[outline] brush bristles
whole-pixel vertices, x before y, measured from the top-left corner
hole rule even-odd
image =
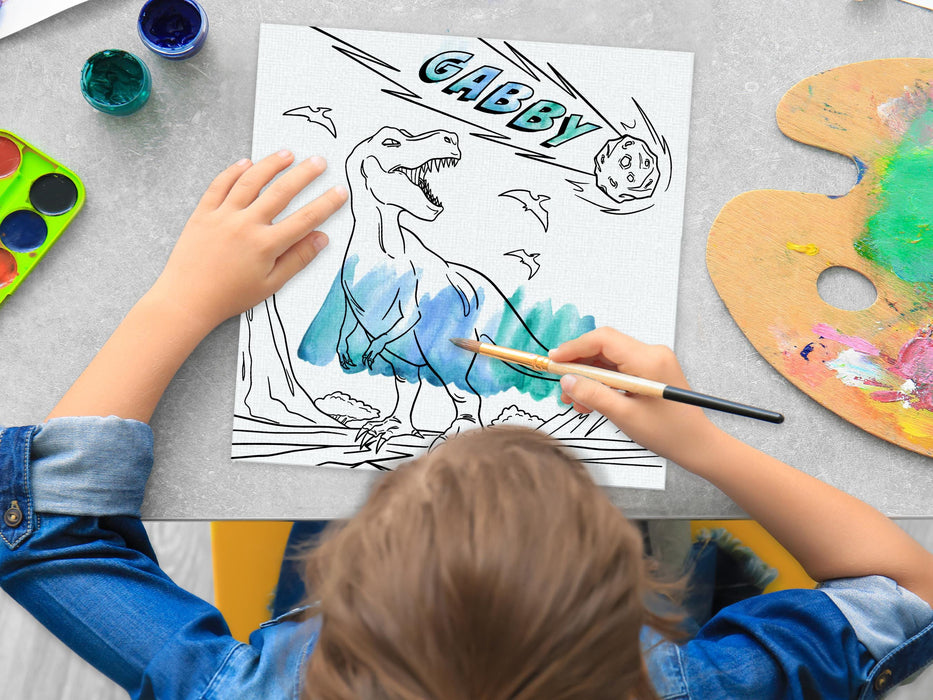
[[[450,338],[449,340],[456,346],[474,353],[480,352],[479,351],[481,344],[480,342],[473,340],[461,338]]]

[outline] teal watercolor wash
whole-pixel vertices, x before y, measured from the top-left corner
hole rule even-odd
[[[148,100],[151,90],[151,76],[148,68],[143,61],[131,53],[117,49],[108,49],[95,54],[88,59],[82,71],[81,84],[82,93],[89,104],[100,111],[110,114],[120,116],[131,114],[140,109]]]
[[[449,384],[482,396],[488,396],[514,388],[538,401],[548,397],[559,398],[561,392],[556,376],[545,379],[497,360],[468,353],[448,342],[453,337],[471,338],[544,355],[547,350],[595,328],[593,316],[581,316],[573,305],[564,305],[554,313],[550,299],[525,308],[524,291],[521,287],[509,298],[502,312],[479,314],[488,299],[500,299],[498,290],[476,287],[468,298],[453,286],[447,286],[434,296],[419,296],[419,319],[413,329],[387,345],[369,368],[360,360],[371,340],[361,327],[345,338],[347,354],[354,364],[342,367],[345,373],[353,374],[366,371],[373,375],[392,376],[413,383],[423,380],[434,386]],[[345,261],[342,275],[336,277],[323,303],[303,336],[297,352],[299,358],[317,366],[325,366],[338,359],[339,331],[345,315],[354,313],[345,303],[345,288],[352,289],[354,301],[360,308],[391,308],[400,287],[386,280],[394,274],[387,268],[376,268],[359,280],[354,279],[357,260],[354,256]],[[421,358],[418,365],[401,358]],[[348,328],[354,325],[353,318],[347,318]],[[477,318],[483,319],[477,327]]]
[[[562,306],[554,313],[550,299],[541,301],[526,309],[523,303],[524,288],[520,286],[508,301],[518,311],[544,349],[554,348],[563,343],[595,329],[595,318],[590,315],[581,316],[575,306],[568,304]],[[519,373],[505,363],[489,358],[482,358],[490,367],[494,381],[489,385],[499,391],[511,386],[539,401],[550,396],[560,399],[561,391],[559,383]],[[527,330],[510,314],[500,326],[494,338],[495,344],[545,355],[546,351],[529,342]]]
[[[882,174],[877,185],[877,211],[866,220],[864,234],[855,242],[855,249],[863,257],[876,263],[908,282],[933,283],[933,101],[923,113],[916,117],[893,154],[878,161]]]

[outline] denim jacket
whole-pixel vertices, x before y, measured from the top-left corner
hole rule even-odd
[[[131,697],[176,700],[220,698],[299,699],[304,665],[316,642],[320,621],[316,618],[301,620],[297,610],[262,625],[244,645],[232,638],[219,610],[174,584],[159,566],[139,517],[145,486],[152,464],[152,432],[146,424],[120,418],[59,418],[39,426],[0,429],[0,585],[43,624],[91,664],[126,689]],[[882,576],[825,583],[820,590],[783,592],[759,596],[725,608],[690,641],[680,645],[660,640],[647,628],[642,636],[651,678],[663,699],[763,698],[877,698],[933,660],[933,611],[926,603]]]

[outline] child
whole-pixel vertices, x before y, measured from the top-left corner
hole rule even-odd
[[[876,510],[720,432],[697,407],[623,394],[582,378],[563,377],[564,400],[582,412],[599,410],[636,441],[715,484],[773,533],[822,586],[755,597],[725,608],[688,641],[677,643],[677,618],[654,613],[658,585],[652,582],[637,531],[594,485],[582,465],[546,436],[514,428],[468,433],[382,478],[359,514],[306,557],[314,607],[284,615],[253,633],[248,646],[232,639],[218,610],[176,586],[159,568],[138,516],[153,453],[148,420],[171,377],[200,340],[218,324],[275,292],[328,242],[316,228],[345,202],[347,190],[336,187],[277,224],[271,220],[325,169],[321,158],[304,161],[270,183],[294,158],[285,150],[257,162],[241,161],[215,179],[190,218],[163,272],[42,425],[0,430],[0,583],[10,594],[71,647],[137,698],[489,699],[656,698],[875,698],[933,659],[933,557]],[[686,381],[671,350],[646,346],[611,329],[598,329],[552,351],[555,360],[588,362],[686,387]]]

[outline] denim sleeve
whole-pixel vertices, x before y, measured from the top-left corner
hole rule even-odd
[[[138,514],[151,459],[151,434],[144,424],[112,418],[84,419],[52,420],[47,426],[0,429],[0,586],[45,626],[92,665],[126,689],[132,698],[171,698],[175,700],[215,697],[214,690],[235,680],[234,685],[261,689],[257,697],[283,698],[272,683],[282,663],[272,661],[260,646],[241,644],[231,637],[225,620],[215,607],[177,586],[160,568]]]
[[[30,473],[33,503],[37,512],[68,515],[139,515],[145,488],[153,462],[153,440],[151,428],[145,423],[111,416],[107,418],[97,417],[69,417],[57,418],[37,427],[32,438]]]
[[[882,576],[869,576],[857,578],[839,579],[822,583],[820,588],[837,606],[855,631],[858,638],[876,660],[880,660],[897,647],[916,634],[933,621],[933,610],[928,603],[890,579]]]

